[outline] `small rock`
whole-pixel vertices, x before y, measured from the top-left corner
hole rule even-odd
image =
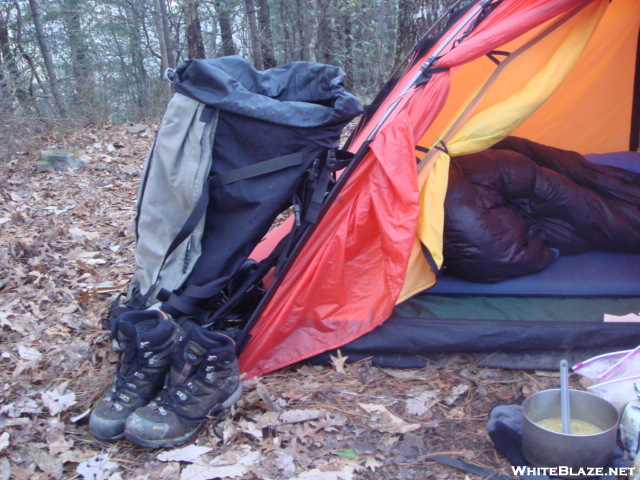
[[[62,149],[50,149],[41,151],[40,159],[37,163],[36,168],[36,172],[48,172],[63,171],[69,169],[78,169],[86,166],[85,162],[77,159],[73,151]]]
[[[141,124],[137,124],[127,128],[127,132],[131,134],[138,134],[143,132],[146,130],[146,126]]]

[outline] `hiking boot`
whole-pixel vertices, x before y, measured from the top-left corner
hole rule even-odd
[[[191,326],[174,355],[173,363],[163,389],[157,397],[147,405],[137,410],[127,418],[125,433],[126,438],[134,443],[148,447],[168,447],[181,445],[193,439],[207,422],[237,401],[241,397],[242,391],[234,342],[229,336],[206,330],[198,326]]]
[[[104,393],[92,410],[89,422],[89,433],[96,439],[106,442],[114,442],[124,437],[125,424],[128,416],[138,408],[148,403],[161,389],[166,375],[170,367],[172,356],[179,339],[183,332],[181,328],[171,321],[167,315],[158,310],[144,310],[127,312],[113,319],[110,328],[114,349],[121,354],[116,370],[116,376],[112,384]]]

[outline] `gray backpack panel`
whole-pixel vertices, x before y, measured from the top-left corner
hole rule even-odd
[[[155,296],[161,288],[172,292],[182,284],[191,271],[201,252],[201,239],[204,228],[204,217],[187,240],[177,247],[163,263],[166,252],[187,218],[202,195],[204,185],[211,167],[213,137],[216,129],[217,110],[203,118],[202,113],[205,105],[177,92],[169,102],[154,144],[146,161],[138,197],[138,208],[136,222],[136,252],[135,256],[136,270],[129,289],[129,299],[138,294],[145,296],[150,293],[147,305],[156,303]]]

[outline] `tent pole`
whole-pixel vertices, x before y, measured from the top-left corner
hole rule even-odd
[[[636,59],[633,94],[632,109],[632,114],[630,128],[630,141],[629,146],[631,151],[638,151],[640,144],[640,29],[638,35],[638,40],[636,50]]]

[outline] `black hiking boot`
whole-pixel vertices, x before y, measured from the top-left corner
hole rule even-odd
[[[96,439],[106,442],[114,442],[124,437],[125,424],[128,416],[138,408],[148,403],[161,390],[166,375],[170,367],[173,353],[183,332],[181,328],[169,319],[167,315],[158,310],[144,310],[127,312],[113,319],[110,328],[115,351],[121,352],[114,381],[95,405],[89,420],[89,432]]]
[[[173,363],[165,385],[159,396],[147,405],[137,410],[127,419],[125,432],[126,438],[136,444],[148,447],[165,447],[178,446],[190,441],[198,434],[205,422],[212,419],[234,403],[241,397],[242,391],[237,360],[235,354],[235,344],[230,337],[193,325],[187,332],[174,356]]]

